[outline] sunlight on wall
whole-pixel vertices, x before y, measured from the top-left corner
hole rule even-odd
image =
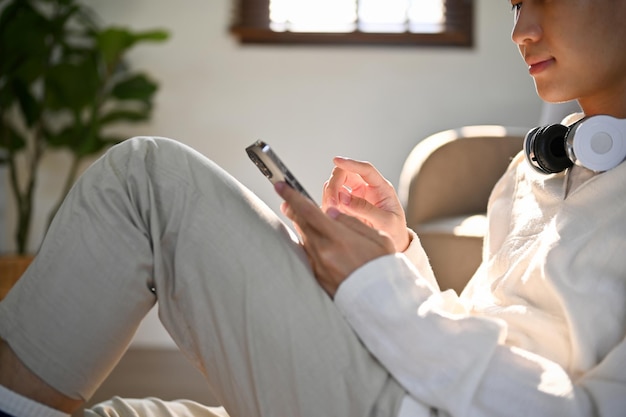
[[[278,31],[285,30],[303,32],[312,32],[316,31],[329,32],[348,32],[353,30],[357,17],[356,9],[354,0],[270,0],[270,17],[272,24],[272,28]]]
[[[357,29],[366,32],[402,32],[430,28],[434,31],[439,29],[444,20],[444,9],[443,0],[293,0],[270,0],[270,17],[273,29],[277,31],[310,32],[350,32]]]

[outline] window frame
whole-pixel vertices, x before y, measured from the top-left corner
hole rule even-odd
[[[473,29],[474,0],[443,0],[446,8],[446,18],[443,31],[434,33],[416,33],[408,32],[396,33],[364,32],[357,30],[350,32],[294,32],[286,31],[282,32],[274,31],[270,28],[269,7],[270,0],[236,0],[236,7],[234,14],[234,21],[230,28],[231,33],[237,37],[242,44],[263,44],[340,45],[387,45],[410,46],[443,46],[472,48],[474,43]]]

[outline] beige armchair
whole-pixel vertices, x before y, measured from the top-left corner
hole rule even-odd
[[[470,126],[441,132],[425,138],[416,145],[406,160],[400,177],[398,193],[406,211],[408,225],[417,233],[428,256],[442,291],[451,288],[460,293],[481,262],[483,238],[486,230],[486,210],[488,198],[493,187],[504,172],[513,157],[522,149],[524,136],[529,129],[489,125],[491,126]]]

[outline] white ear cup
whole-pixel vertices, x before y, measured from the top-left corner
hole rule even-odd
[[[617,119],[603,114],[586,118],[574,125],[569,131],[566,138],[566,147],[569,158],[576,164],[597,172],[607,171],[615,167],[626,159],[626,119]]]

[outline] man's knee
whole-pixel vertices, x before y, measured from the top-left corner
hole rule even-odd
[[[172,167],[175,171],[188,167],[190,160],[207,160],[200,153],[188,146],[175,140],[163,137],[143,136],[138,136],[126,140],[114,146],[107,152],[107,156],[110,162],[117,165],[121,164],[127,164],[129,168],[151,169],[154,167]]]
[[[109,149],[107,154],[117,156],[124,155],[128,157],[136,157],[144,159],[158,158],[162,155],[166,155],[183,151],[184,145],[172,139],[162,137],[144,136],[136,136],[119,143]]]

